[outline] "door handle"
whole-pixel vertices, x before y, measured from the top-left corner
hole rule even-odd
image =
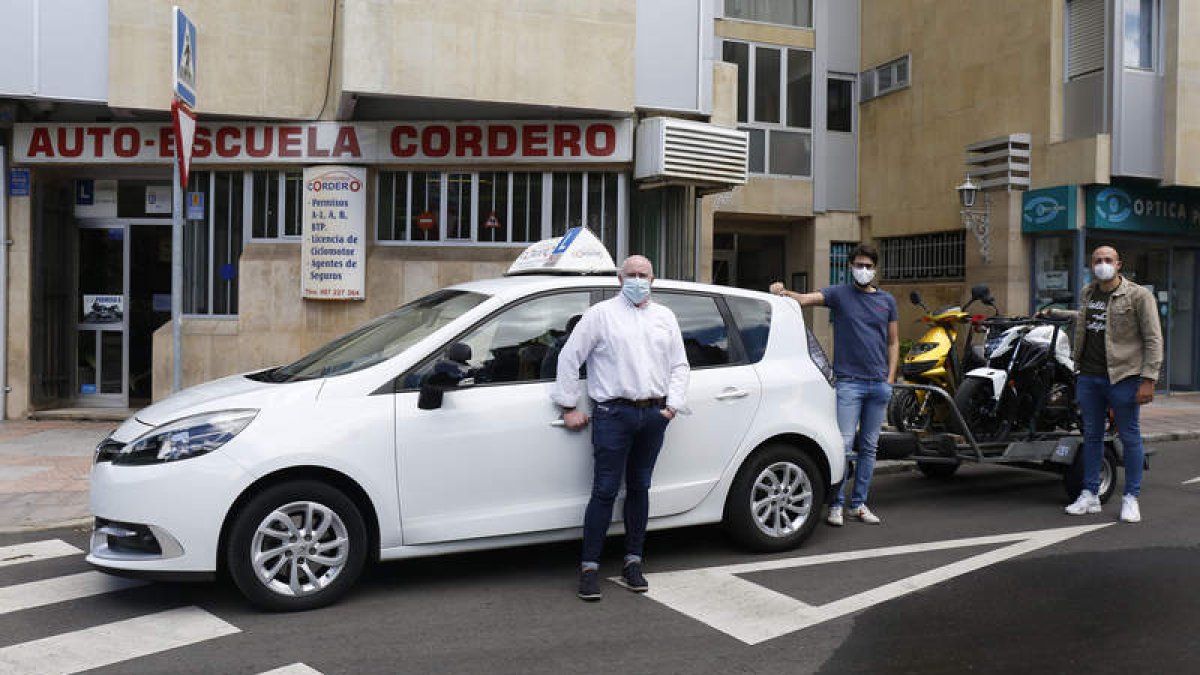
[[[740,399],[749,396],[749,392],[742,389],[728,389],[719,394],[714,397],[718,400],[723,400]]]
[[[560,418],[550,422],[550,426],[555,427],[565,427],[566,425],[565,420]]]

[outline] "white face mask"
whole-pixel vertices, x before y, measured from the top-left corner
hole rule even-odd
[[[866,286],[875,278],[875,271],[871,269],[852,267],[852,275],[856,283],[861,286]]]
[[[1094,276],[1101,281],[1107,281],[1113,279],[1116,275],[1117,270],[1115,266],[1109,263],[1099,263],[1094,266],[1093,269]]]
[[[649,297],[651,290],[651,285],[648,279],[633,277],[624,279],[621,291],[629,301],[635,305],[640,305]]]

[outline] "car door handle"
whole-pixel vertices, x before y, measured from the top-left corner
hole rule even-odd
[[[742,389],[728,389],[715,396],[717,400],[727,400],[744,398],[749,396],[749,392]]]
[[[565,427],[566,425],[565,420],[561,418],[554,420],[550,422],[550,426],[555,427]]]

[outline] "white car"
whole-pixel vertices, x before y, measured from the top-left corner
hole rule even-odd
[[[187,389],[137,413],[98,446],[91,478],[91,508],[96,521],[88,561],[106,572],[152,578],[210,578],[225,569],[251,603],[267,609],[304,610],[333,602],[353,585],[368,560],[403,558],[579,538],[592,478],[591,433],[567,431],[549,395],[558,351],[575,316],[618,291],[618,280],[611,272],[602,276],[524,275],[460,284],[416,300],[349,333],[290,365],[217,380]],[[691,413],[672,421],[654,473],[649,528],[654,529],[723,522],[735,539],[754,550],[777,551],[796,546],[809,535],[845,466],[829,367],[795,302],[763,293],[703,284],[656,280],[651,298],[673,310],[680,323],[692,369],[688,397]]]

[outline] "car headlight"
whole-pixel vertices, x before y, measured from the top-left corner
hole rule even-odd
[[[259,412],[254,409],[237,409],[201,414],[179,419],[156,428],[127,444],[111,456],[114,465],[147,465],[175,461],[200,456],[215,450],[231,440],[247,426]]]

